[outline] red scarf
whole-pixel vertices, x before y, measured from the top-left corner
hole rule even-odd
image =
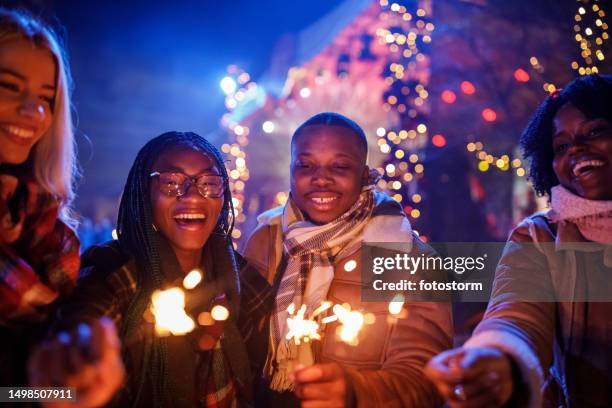
[[[44,320],[50,311],[53,304],[58,298],[70,292],[75,286],[80,263],[78,238],[72,230],[58,218],[58,202],[41,188],[30,174],[19,177],[0,173],[0,325],[10,325],[26,322],[34,322]]]

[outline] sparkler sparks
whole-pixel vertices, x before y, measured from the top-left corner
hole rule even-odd
[[[201,282],[203,277],[201,271],[197,269],[193,270],[187,274],[183,280],[183,285],[187,290],[193,289]]]
[[[320,340],[322,326],[338,320],[340,324],[338,332],[341,340],[350,345],[354,345],[358,344],[358,336],[365,323],[373,323],[374,319],[366,319],[363,313],[356,311],[351,311],[349,304],[345,305],[335,304],[332,309],[333,314],[329,316],[324,317],[319,321],[315,318],[332,307],[331,302],[325,301],[310,315],[306,317],[306,305],[302,305],[296,312],[293,302],[287,309],[289,316],[287,320],[288,331],[286,337],[287,340],[293,340],[296,345],[303,343],[307,343],[313,340]]]
[[[345,306],[337,304],[333,307],[333,311],[341,324],[339,328],[340,339],[347,344],[354,345],[358,344],[358,335],[364,324],[364,316],[361,312],[355,311],[351,311],[349,305]]]
[[[221,305],[215,305],[212,309],[210,313],[213,320],[218,321],[224,321],[228,319],[229,317],[229,310],[225,307]]]
[[[151,311],[155,319],[155,327],[156,333],[160,336],[165,336],[170,333],[173,335],[183,335],[190,332],[194,329],[195,324],[192,318],[185,313],[185,294],[181,289],[176,287],[165,290],[160,290],[153,293]]]
[[[309,318],[305,318],[306,308],[305,304],[302,305],[296,313],[295,306],[292,302],[287,309],[289,316],[287,320],[288,331],[286,337],[287,340],[293,340],[296,345],[315,339],[319,340],[321,337],[319,333],[320,324],[313,318],[317,316],[313,313]],[[327,310],[329,306],[323,309],[324,303],[314,311],[320,314],[323,310]]]

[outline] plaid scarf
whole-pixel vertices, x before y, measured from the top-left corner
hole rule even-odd
[[[44,320],[48,315],[55,300],[71,291],[75,286],[80,263],[79,252],[79,242],[74,232],[58,218],[58,202],[41,188],[30,174],[19,177],[7,174],[0,174],[0,325],[12,326],[24,322],[35,322]]]
[[[282,222],[284,240],[283,247],[289,259],[276,296],[273,314],[270,320],[270,351],[266,365],[266,371],[271,377],[270,388],[277,391],[293,390],[293,384],[289,379],[289,374],[292,370],[293,364],[299,360],[296,345],[283,337],[286,332],[287,307],[292,303],[298,308],[303,304],[307,305],[307,311],[313,311],[325,299],[333,277],[333,258],[341,249],[361,232],[368,222],[374,207],[373,191],[371,187],[366,187],[352,207],[337,219],[324,225],[315,225],[305,220],[303,215],[291,198],[284,208]]]
[[[221,343],[219,340],[212,352],[210,360],[210,374],[206,383],[205,390],[205,402],[204,406],[210,408],[234,408],[238,406],[237,385],[230,368],[230,364],[227,360],[221,347]]]

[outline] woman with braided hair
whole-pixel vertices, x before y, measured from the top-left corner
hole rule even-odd
[[[202,137],[190,132],[168,132],[149,141],[139,152],[129,173],[120,204],[118,220],[118,240],[91,248],[84,254],[82,275],[76,295],[66,307],[62,317],[64,322],[108,316],[115,322],[120,332],[127,380],[113,402],[115,406],[200,406],[231,407],[244,405],[246,398],[243,391],[249,390],[247,357],[233,319],[238,316],[237,306],[239,290],[236,258],[230,237],[233,224],[233,209],[227,174],[219,151]],[[202,270],[203,280],[196,288],[188,291],[186,307],[196,316],[210,310],[213,303],[222,302],[229,312],[229,320],[209,326],[199,326],[188,335],[159,337],[146,318],[153,292],[171,286],[181,286],[185,276],[194,269]]]

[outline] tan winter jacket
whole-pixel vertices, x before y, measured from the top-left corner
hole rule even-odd
[[[375,324],[363,326],[358,346],[350,346],[340,341],[335,334],[336,324],[327,325],[321,341],[315,343],[315,362],[336,362],[341,364],[348,372],[358,407],[440,407],[444,403],[432,383],[423,375],[423,368],[430,358],[452,346],[452,321],[450,304],[441,302],[406,303],[407,317],[393,322],[389,319],[388,302],[361,302],[361,268],[360,243],[358,239],[342,250],[334,262],[335,274],[326,298],[336,303],[349,303],[353,310],[373,313],[376,317]],[[282,258],[282,234],[280,222],[276,219],[260,225],[249,239],[244,255],[249,264],[256,268],[270,286],[284,269],[278,267]],[[411,255],[416,256],[421,253],[432,254],[433,250],[421,241],[411,230],[406,219],[405,226],[408,234],[412,234],[413,242]],[[269,315],[255,324],[261,331],[257,336],[268,336]],[[353,259],[358,266],[350,272],[345,271],[344,265]],[[385,230],[386,237],[393,237],[406,231],[395,231]]]

